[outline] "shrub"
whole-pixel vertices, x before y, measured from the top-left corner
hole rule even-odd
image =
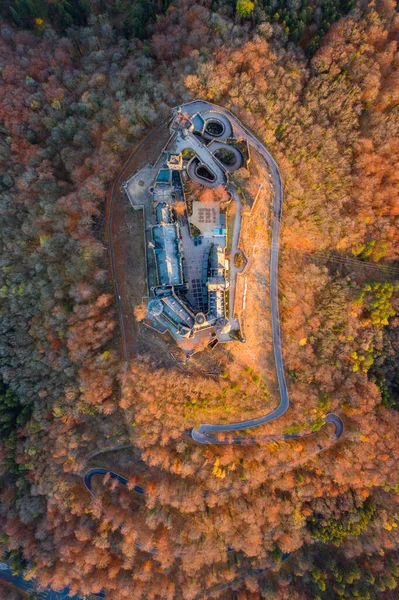
[[[239,15],[243,18],[247,18],[252,12],[254,9],[254,2],[253,2],[249,0],[238,0],[236,4],[236,10]]]

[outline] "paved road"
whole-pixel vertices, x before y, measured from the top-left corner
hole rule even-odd
[[[260,439],[255,437],[235,437],[224,440],[218,440],[210,434],[248,429],[271,422],[284,414],[289,407],[289,399],[283,367],[278,299],[278,257],[283,195],[281,176],[277,165],[268,151],[229,111],[202,101],[194,101],[184,107],[198,105],[197,110],[209,109],[227,115],[233,124],[235,131],[248,139],[267,161],[274,183],[274,213],[270,273],[270,283],[273,341],[275,359],[280,391],[280,404],[274,411],[260,418],[226,425],[201,425],[198,430],[193,429],[191,435],[195,441],[205,444],[243,444],[256,443]],[[114,253],[112,235],[113,206],[126,172],[134,156],[140,148],[141,143],[129,158],[112,187],[109,207],[108,232],[112,276],[115,288],[125,359],[129,357],[127,346],[121,302],[116,276]],[[31,593],[37,589],[35,580],[25,581],[22,575],[13,575],[9,566],[5,563],[0,563],[0,580],[8,582],[23,591]],[[111,478],[125,485],[129,482],[125,477],[103,468],[92,468],[84,475],[84,483],[89,492],[93,494],[92,487],[92,476],[109,474]],[[250,575],[264,573],[270,569],[256,569],[242,575],[234,581],[211,588],[195,599],[199,600],[214,592],[222,591],[243,580]],[[39,600],[85,600],[78,596],[69,597],[67,588],[60,592],[48,589],[39,592]],[[335,435],[337,439],[341,436],[345,427],[339,416],[331,413],[324,419],[335,426]],[[145,488],[135,485],[133,490],[140,494],[145,494]],[[284,439],[297,439],[304,436],[284,436]],[[147,551],[155,555],[157,549],[153,548]],[[142,549],[141,543],[137,540],[135,546]],[[165,123],[161,122],[149,136]],[[105,594],[100,592],[96,597],[103,598]],[[281,560],[286,560],[290,554],[285,554]],[[227,549],[228,553],[233,551],[232,547]]]
[[[164,125],[165,121],[163,121],[143,140],[140,143],[130,156],[117,178],[114,182],[110,192],[109,211],[107,226],[112,278],[115,290],[120,325],[124,356],[125,360],[129,359],[126,336],[124,325],[124,318],[119,290],[116,275],[114,252],[112,233],[113,212],[113,208],[116,197],[125,178],[125,174],[137,152],[139,151],[143,142],[158,131],[158,129]],[[5,563],[0,563],[0,580],[6,581],[13,584],[16,588],[29,593],[33,593],[37,588],[35,580],[25,581],[22,575],[13,575],[9,566]],[[74,596],[72,597],[68,596],[68,589],[59,592],[49,589],[39,592],[39,600],[85,600],[85,597]],[[85,478],[85,484],[88,490],[91,491],[91,478],[96,474],[106,474],[105,470],[97,469],[98,473],[86,473]],[[119,481],[127,483],[127,479],[112,473],[111,476],[116,475]],[[95,597],[103,598],[105,594],[102,593],[91,595]],[[143,491],[138,493],[144,493],[144,489]]]
[[[34,592],[38,593],[38,600],[85,600],[85,598],[76,595],[72,597],[68,595],[70,589],[66,588],[60,592],[49,589],[40,590],[40,588],[34,579],[30,580],[26,580],[23,578],[23,574],[15,575],[12,573],[11,569],[7,563],[0,562],[0,580],[10,583],[15,587],[28,594],[32,594]],[[101,597],[98,594],[97,597]]]
[[[283,195],[283,189],[281,177],[277,164],[266,148],[249,130],[245,128],[231,112],[223,108],[204,101],[198,100],[184,105],[184,109],[191,114],[200,111],[217,112],[227,117],[233,125],[236,135],[247,139],[261,154],[269,165],[270,173],[274,182],[274,212],[270,269],[270,291],[273,344],[276,368],[280,392],[280,403],[274,411],[257,419],[222,425],[201,424],[199,429],[193,429],[191,435],[194,440],[203,444],[245,444],[245,438],[240,437],[218,440],[213,434],[221,432],[229,432],[253,428],[271,422],[284,414],[289,409],[289,399],[283,365],[278,298],[278,258]],[[110,252],[112,277],[115,288],[125,360],[129,359],[129,355],[124,325],[124,318],[116,276],[112,231],[113,207],[116,196],[119,191],[127,170],[136,153],[140,150],[143,140],[137,147],[129,158],[112,186],[110,199],[108,225],[108,239]],[[146,140],[158,130],[168,120],[166,119],[147,136]],[[255,443],[255,438],[248,436],[247,443]]]
[[[128,479],[114,472],[104,468],[93,468],[85,473],[83,480],[85,485],[87,489],[93,496],[95,495],[92,488],[92,477],[99,475],[105,476],[103,475],[109,474],[112,479],[116,480],[123,485],[128,485]],[[141,486],[135,485],[132,490],[142,495],[146,494],[145,493],[145,489]],[[142,549],[142,543],[139,541],[135,541],[134,544],[137,548]],[[157,554],[157,548],[152,548],[146,551],[152,554]]]
[[[201,100],[196,100],[182,106],[183,111],[193,114],[197,112],[209,111],[223,114],[229,119],[233,126],[236,137],[246,138],[250,143],[263,157],[267,163],[274,187],[274,212],[272,236],[270,267],[270,297],[273,345],[280,396],[280,402],[276,409],[270,413],[259,418],[222,425],[201,424],[199,428],[192,430],[191,435],[196,442],[203,444],[251,444],[261,440],[252,436],[245,437],[231,436],[221,439],[217,439],[214,434],[245,430],[269,423],[283,415],[289,408],[289,398],[283,364],[278,296],[278,264],[283,196],[283,187],[280,172],[277,164],[267,149],[249,130],[245,128],[231,112],[223,108]],[[336,432],[342,428],[341,435],[343,430],[343,424],[341,420],[342,425],[336,428]]]
[[[230,286],[229,301],[230,305],[229,308],[230,312],[229,319],[232,330],[239,328],[239,321],[234,316],[235,310],[236,288],[238,272],[242,269],[236,269],[234,262],[234,257],[237,252],[239,243],[240,233],[242,223],[241,206],[241,201],[236,189],[232,184],[228,188],[233,197],[233,200],[236,204],[236,213],[234,223],[232,238],[231,255],[229,269],[230,267]]]
[[[123,485],[127,485],[128,479],[108,469],[95,467],[87,471],[83,478],[84,484],[89,492],[94,496],[95,495],[92,488],[92,480],[93,476],[99,475],[103,475],[109,474],[111,478],[118,481]],[[135,485],[132,490],[142,495],[146,494],[145,493],[145,488]],[[137,548],[142,549],[142,545],[140,541],[133,542]],[[157,548],[153,548],[145,551],[155,554],[157,553]],[[227,546],[227,552],[232,552],[233,548]],[[204,497],[208,496],[210,492],[205,492]]]
[[[253,569],[244,573],[240,574],[237,578],[232,581],[218,585],[208,589],[193,599],[196,600],[201,600],[206,598],[211,594],[229,589],[233,585],[244,581],[248,577],[252,575],[257,575],[268,572],[271,568],[271,567],[263,569]],[[89,492],[94,495],[91,481],[93,476],[109,474],[111,478],[119,481],[122,485],[126,485],[128,481],[126,478],[114,472],[104,468],[92,468],[84,475],[84,483]],[[134,486],[133,490],[141,494],[145,494],[145,489],[140,486]],[[284,562],[292,553],[284,553],[280,562]],[[142,545],[139,541],[133,542],[138,549],[143,549]],[[153,554],[157,553],[157,548],[153,548],[145,551]],[[226,550],[229,554],[234,551],[233,547],[228,546]],[[104,597],[105,593],[100,593],[98,597]],[[204,497],[208,496],[210,492],[205,492]],[[230,489],[230,485],[226,490]]]
[[[128,479],[114,472],[104,468],[91,468],[84,476],[84,483],[89,492],[94,495],[92,488],[92,480],[93,476],[98,475],[105,475],[109,473],[111,478],[119,481],[123,485],[127,485]],[[134,491],[140,494],[145,494],[145,489],[140,486],[136,485],[133,487],[133,491]]]
[[[270,270],[270,286],[274,353],[280,392],[280,404],[274,411],[258,419],[225,425],[201,425],[198,430],[192,430],[191,435],[193,439],[201,443],[209,444],[222,443],[245,444],[259,442],[259,437],[235,437],[224,440],[218,440],[211,434],[249,429],[272,421],[283,415],[289,409],[289,399],[283,366],[278,299],[278,257],[283,195],[283,188],[279,169],[273,158],[267,150],[230,112],[205,102],[199,101],[190,104],[192,108],[199,110],[209,107],[226,114],[234,124],[236,132],[241,136],[247,138],[264,157],[268,164],[274,184],[274,213]],[[110,218],[108,225],[110,250],[112,259],[112,272],[117,295],[122,335],[125,352],[127,358],[126,343],[123,322],[123,318],[115,275],[112,241],[112,208],[116,192],[123,178],[123,171],[113,186],[111,199]],[[126,478],[114,472],[101,468],[93,468],[84,475],[84,482],[88,491],[92,494],[92,477],[96,475],[104,475],[109,472],[111,477],[124,485],[128,482]],[[270,569],[256,569],[240,576],[233,582],[225,583],[208,590],[196,600],[203,598],[211,593],[222,591],[243,580],[250,575],[264,573]],[[334,425],[336,439],[340,438],[344,430],[344,424],[338,415],[328,414],[325,419],[326,423]],[[146,490],[138,485],[133,488],[137,493],[144,494]],[[284,439],[297,439],[304,436],[284,436]],[[138,540],[135,544],[138,548],[143,547]],[[290,554],[285,554],[281,560],[286,560]],[[154,548],[149,551],[154,554],[158,551]],[[130,163],[131,157],[125,166],[124,171]],[[320,451],[326,449],[320,446]],[[227,548],[229,553],[233,548]]]

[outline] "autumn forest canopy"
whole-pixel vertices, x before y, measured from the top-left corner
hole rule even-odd
[[[226,600],[393,600],[399,591],[399,369],[399,14],[393,0],[256,0],[5,0],[0,6],[0,196],[1,202],[0,341],[0,547],[8,564],[45,586],[85,596],[103,591],[110,600],[192,600],[209,596]],[[280,167],[284,191],[279,267],[279,297],[284,365],[291,404],[285,416],[259,429],[259,442],[251,445],[196,445],[187,432],[203,423],[226,423],[271,412],[279,402],[270,335],[267,270],[271,244],[264,221],[272,218],[270,194],[261,199],[241,243],[255,249],[249,295],[248,330],[256,313],[263,338],[260,347],[234,344],[205,351],[186,365],[140,322],[141,304],[126,292],[126,316],[132,332],[128,361],[124,355],[108,250],[109,190],[135,146],[178,106],[198,97],[227,108],[266,145]],[[118,251],[126,257],[126,278],[140,271],[141,219],[119,195],[114,214]],[[105,467],[128,478],[127,487],[108,477],[93,477],[94,496],[83,485],[82,476],[91,467]],[[155,159],[168,137],[161,127],[134,164],[139,169]],[[332,429],[323,419],[330,411],[341,415],[345,433],[335,444]],[[254,153],[251,176],[261,179],[263,167]],[[236,183],[251,193],[250,175],[243,173]],[[0,597],[18,598],[16,591],[0,587]],[[309,433],[313,436],[283,441],[284,435]],[[146,488],[142,497],[133,491],[135,483]]]

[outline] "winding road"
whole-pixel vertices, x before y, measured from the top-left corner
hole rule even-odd
[[[272,235],[270,266],[270,298],[272,321],[273,346],[280,396],[280,403],[274,411],[256,419],[220,425],[203,424],[197,429],[191,429],[191,436],[194,441],[203,444],[252,444],[264,441],[290,440],[313,436],[317,433],[311,433],[304,435],[287,435],[277,438],[273,436],[227,436],[222,439],[218,439],[215,434],[251,429],[271,422],[283,415],[289,408],[289,398],[283,364],[278,297],[278,264],[283,195],[283,187],[280,173],[276,162],[268,151],[251,132],[242,125],[230,111],[203,101],[194,101],[180,107],[190,114],[206,110],[222,114],[229,118],[234,127],[236,137],[246,138],[264,158],[268,165],[270,175],[274,183],[274,213]],[[116,180],[112,188],[108,227],[112,274],[116,292],[125,355],[128,359],[128,354],[123,321],[123,316],[116,278],[113,253],[112,232],[112,208],[118,188],[121,184],[124,174],[132,158],[133,154]],[[97,475],[105,475],[109,473],[110,477],[125,485],[129,482],[126,478],[112,471],[102,468],[94,468],[85,473],[84,483],[88,491],[93,495],[92,478]],[[241,575],[235,581],[222,584],[206,591],[194,600],[199,600],[211,593],[221,591],[253,574],[262,574],[270,569],[257,569]],[[344,431],[344,425],[342,419],[333,412],[325,416],[325,424],[332,424],[335,429],[335,440],[339,439]],[[145,489],[137,485],[132,489],[139,494],[145,494]],[[135,546],[143,550],[142,544],[136,540]],[[157,553],[157,549],[153,548],[147,551],[153,554]],[[283,561],[289,558],[289,553],[282,556]],[[319,452],[328,448],[320,445]],[[228,553],[234,549],[227,548]]]
[[[89,492],[94,495],[92,488],[92,480],[93,476],[98,475],[103,475],[110,474],[111,479],[117,480],[123,485],[127,485],[128,479],[114,472],[104,468],[96,468],[89,469],[84,476],[84,484]],[[134,491],[140,494],[145,494],[145,489],[140,486],[135,485],[133,488],[133,492]]]
[[[216,438],[215,434],[251,429],[271,422],[284,414],[289,409],[289,398],[283,366],[278,298],[278,260],[283,197],[283,187],[280,173],[276,162],[263,144],[247,129],[242,125],[230,111],[202,100],[197,100],[181,106],[183,110],[192,114],[205,111],[224,114],[234,126],[236,137],[246,138],[266,160],[274,185],[274,214],[271,249],[270,272],[270,292],[273,344],[280,395],[280,403],[274,411],[256,419],[221,425],[203,424],[197,429],[192,429],[191,434],[192,439],[201,444],[251,444],[272,439],[292,440],[314,435],[314,433],[303,435],[288,435],[277,438],[270,436],[229,436],[223,439]],[[140,149],[143,140],[132,153],[114,182],[110,192],[107,229],[112,277],[115,289],[124,354],[125,360],[129,358],[120,293],[117,284],[112,233],[113,206],[123,180],[133,158]],[[0,579],[13,584],[22,591],[31,592],[36,588],[35,580],[25,581],[22,576],[13,575],[9,566],[5,563],[0,563]],[[111,478],[116,480],[123,485],[127,485],[128,481],[125,477],[103,468],[93,468],[86,472],[83,479],[87,489],[93,496],[92,479],[95,475],[105,475],[109,473]],[[194,600],[199,600],[212,593],[222,591],[243,580],[250,575],[265,573],[270,569],[256,569],[240,575],[238,579],[207,590]],[[67,589],[60,592],[48,589],[39,592],[39,598],[45,600],[60,600],[65,598],[83,600],[77,596],[70,598]],[[344,423],[338,415],[331,413],[325,416],[325,423],[335,426],[335,438],[339,440],[344,430]],[[135,484],[133,491],[141,495],[145,494],[145,489]],[[167,120],[163,120],[145,139],[154,134]],[[134,541],[135,546],[143,550],[142,545],[139,541]],[[157,549],[153,548],[146,551],[156,555]],[[289,554],[284,554],[281,561],[288,559]],[[96,594],[99,598],[104,597],[104,593]],[[226,552],[232,552],[232,548],[228,547]],[[319,446],[321,451],[327,448]]]
[[[283,184],[278,166],[274,159],[267,149],[248,129],[244,127],[230,111],[216,105],[200,100],[196,100],[181,106],[182,110],[191,116],[197,112],[204,112],[219,113],[228,118],[233,126],[235,137],[246,139],[263,157],[268,165],[269,173],[273,179],[274,187],[274,211],[270,263],[270,297],[272,328],[273,348],[280,395],[280,402],[275,410],[260,418],[220,425],[201,424],[198,429],[192,428],[191,435],[194,441],[203,444],[251,444],[259,442],[263,439],[252,436],[227,436],[222,439],[218,439],[215,434],[251,429],[271,422],[282,416],[288,409],[290,404],[283,364],[278,296],[278,265],[283,197]],[[344,427],[342,420],[337,415],[331,414],[326,419],[326,423],[333,423],[336,427],[335,433],[337,439],[342,435]],[[285,436],[280,439],[297,439],[305,436]]]
[[[256,419],[220,425],[206,424],[201,424],[198,429],[193,428],[191,432],[192,439],[201,444],[254,444],[262,441],[261,437],[249,436],[227,436],[223,439],[218,439],[215,434],[251,429],[272,422],[284,414],[289,408],[289,396],[284,372],[281,339],[280,321],[278,299],[278,265],[283,196],[283,184],[278,166],[274,159],[267,149],[229,110],[202,100],[195,100],[179,107],[175,107],[174,112],[180,108],[191,115],[199,112],[211,114],[218,113],[229,119],[233,127],[235,137],[246,139],[263,157],[268,165],[270,175],[273,181],[274,189],[274,213],[271,248],[270,269],[270,298],[272,325],[273,348],[280,395],[280,403],[274,411]],[[121,300],[117,282],[112,234],[113,205],[131,162],[143,143],[169,120],[165,119],[136,147],[116,179],[111,189],[108,211],[108,237],[112,277],[115,289],[124,354],[126,361],[129,358]],[[343,421],[336,415],[330,415],[326,418],[326,423],[335,423],[337,440],[342,434],[344,429]],[[280,439],[297,439],[305,436],[286,436]]]
[[[253,444],[268,440],[269,436],[227,436],[221,439],[214,434],[246,430],[270,423],[283,415],[288,409],[290,404],[283,364],[280,321],[278,298],[278,266],[283,197],[283,184],[277,163],[264,145],[228,110],[208,102],[200,100],[195,100],[174,109],[174,112],[180,108],[191,116],[198,112],[212,114],[218,113],[229,119],[236,137],[246,139],[265,159],[274,187],[274,196],[273,200],[274,210],[270,261],[270,296],[273,348],[280,395],[280,401],[275,410],[259,418],[220,425],[208,424],[201,424],[198,429],[192,428],[191,433],[192,439],[198,443],[222,445],[231,444]],[[131,155],[111,188],[108,224],[108,235],[111,263],[112,276],[116,294],[124,352],[127,361],[129,356],[124,325],[124,318],[116,276],[112,231],[113,204],[126,172],[134,156],[140,149],[143,140]],[[338,415],[330,414],[325,417],[326,424],[331,423],[335,425],[335,435],[337,439],[341,436],[344,430],[344,424]],[[168,119],[164,119],[145,139],[154,134]],[[283,436],[279,439],[298,439],[305,436]]]
[[[242,573],[235,579],[226,583],[220,584],[206,590],[202,593],[194,598],[194,600],[202,600],[206,598],[211,594],[229,589],[231,586],[244,581],[248,577],[252,575],[257,575],[264,574],[273,568],[271,567],[261,569],[255,569]],[[110,470],[103,468],[92,468],[84,475],[84,483],[87,489],[93,496],[95,495],[92,488],[92,477],[99,475],[104,475],[109,474],[112,479],[116,480],[123,485],[127,485],[128,481],[126,478]],[[157,554],[157,548],[152,548],[148,550],[145,550],[140,541],[135,541],[134,545],[141,550],[148,552],[152,554]],[[140,486],[135,485],[133,490],[140,494],[145,495],[145,489]],[[281,558],[281,562],[284,562],[292,553],[284,553]],[[229,546],[225,549],[227,553],[234,552],[234,548]],[[96,596],[101,598],[105,598],[105,593],[102,592]],[[206,492],[202,495],[205,497],[210,494]],[[176,556],[183,556],[180,554]]]
[[[89,600],[89,598],[76,595],[72,596],[69,595],[70,591],[67,587],[61,591],[56,591],[49,588],[43,589],[38,586],[35,579],[25,579],[23,573],[18,574],[14,574],[10,566],[4,562],[0,562],[0,581],[10,584],[15,588],[21,591],[25,595],[29,595],[29,598],[36,594],[38,600]],[[103,598],[105,594],[94,594],[91,597]],[[0,587],[0,596],[2,587]]]
[[[276,409],[270,413],[256,419],[221,425],[203,424],[197,429],[191,429],[191,436],[194,441],[203,444],[252,444],[264,441],[290,440],[313,436],[318,432],[301,435],[287,435],[279,437],[271,436],[227,436],[219,440],[214,434],[227,433],[254,428],[271,422],[283,415],[289,408],[289,398],[283,364],[278,297],[278,264],[283,195],[283,187],[280,173],[276,162],[268,151],[251,132],[242,125],[230,111],[203,101],[194,101],[180,107],[185,111],[192,114],[206,110],[210,112],[224,114],[234,126],[235,136],[247,139],[265,159],[268,165],[269,173],[274,183],[274,212],[272,236],[270,266],[270,297],[272,324],[273,347],[280,394],[280,402]],[[116,279],[112,235],[112,211],[115,198],[127,169],[134,154],[139,150],[140,144],[127,162],[112,187],[109,214],[108,228],[112,275],[114,282],[121,325],[121,332],[125,356],[128,360],[128,354],[121,303]],[[123,485],[127,485],[128,479],[110,470],[98,467],[90,469],[84,476],[84,483],[88,491],[93,495],[92,478],[97,475],[104,475],[108,474]],[[270,569],[257,569],[241,575],[235,580],[212,588],[197,596],[195,600],[199,600],[207,596],[211,593],[222,591],[243,580],[250,575],[264,573]],[[332,424],[335,429],[335,440],[339,439],[344,431],[344,425],[342,419],[333,412],[325,416],[325,424]],[[145,488],[135,485],[133,490],[141,495],[145,494]],[[133,543],[138,549],[145,550],[138,540]],[[157,554],[157,547],[145,551]],[[329,447],[319,445],[319,453]],[[289,553],[282,556],[283,561],[289,558]],[[233,548],[228,547],[226,552],[232,552]]]

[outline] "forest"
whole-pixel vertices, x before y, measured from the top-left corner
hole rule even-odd
[[[210,597],[225,600],[394,600],[399,591],[399,439],[399,316],[399,17],[395,1],[294,0],[192,0],[111,0],[5,0],[0,7],[0,196],[2,210],[0,292],[0,541],[5,560],[44,587],[86,595],[102,592],[112,600],[191,600]],[[216,351],[219,373],[215,377],[182,368],[152,352],[137,353],[129,363],[124,360],[107,247],[107,192],[132,150],[149,131],[169,115],[172,107],[199,97],[228,108],[267,146],[279,165],[285,185],[279,272],[284,364],[291,400],[290,411],[258,433],[318,432],[313,438],[238,446],[194,445],[185,432],[201,423],[232,419],[243,411],[271,410],[278,401],[266,384],[263,372],[238,366],[227,352]],[[104,466],[130,479],[126,487],[107,477],[97,479],[94,497],[86,491],[81,478],[89,466]],[[345,435],[334,445],[329,428],[319,429],[327,412],[337,412],[345,422]],[[139,500],[132,491],[135,482],[146,488]],[[4,598],[18,596],[4,587]]]

